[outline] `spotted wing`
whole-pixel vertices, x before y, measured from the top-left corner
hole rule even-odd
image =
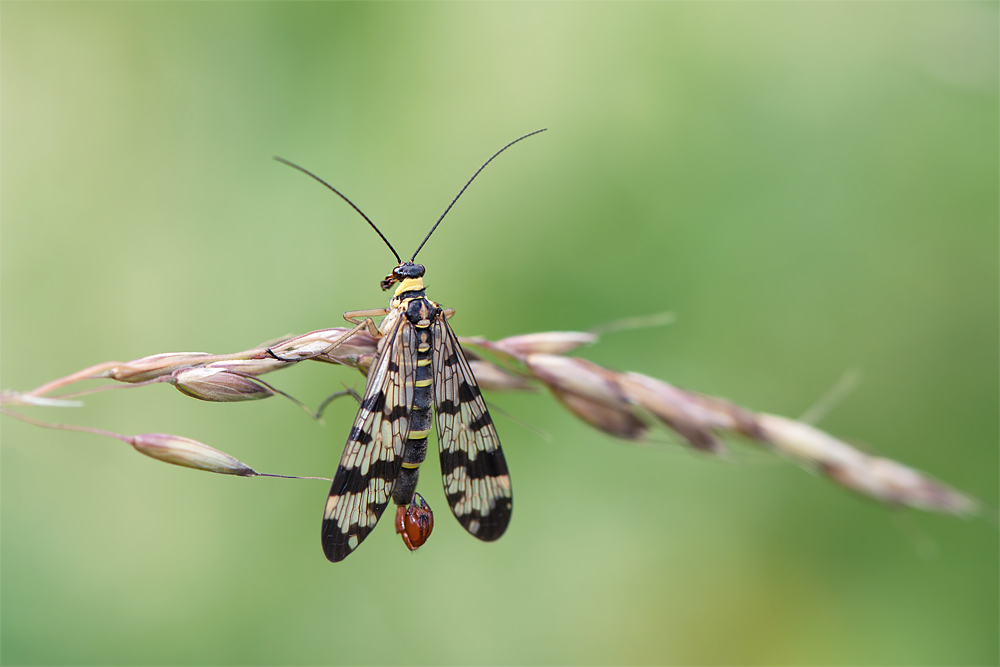
[[[494,541],[504,533],[509,522],[512,508],[511,484],[498,436],[473,374],[460,345],[442,312],[432,324],[433,360],[433,388],[441,469],[445,493],[454,515],[469,533],[484,541]]]
[[[409,430],[409,418],[413,401],[417,348],[415,331],[409,321],[397,311],[394,323],[381,339],[378,352],[370,370],[364,395],[332,484],[322,523],[322,543],[326,557],[333,562],[341,561],[357,547],[373,529],[387,505],[399,472],[405,443]]]

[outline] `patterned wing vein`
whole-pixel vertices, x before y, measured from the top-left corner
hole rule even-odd
[[[434,397],[441,470],[445,493],[453,513],[464,528],[472,535],[484,541],[495,541],[504,533],[509,522],[512,508],[511,485],[505,460],[496,431],[473,374],[457,339],[442,312],[432,324]]]
[[[327,558],[334,562],[341,561],[356,548],[374,528],[387,504],[400,469],[404,444],[408,434],[415,376],[416,336],[412,325],[403,317],[398,317],[380,341],[378,353],[371,367],[364,395],[333,481],[324,514],[322,529],[322,544]]]

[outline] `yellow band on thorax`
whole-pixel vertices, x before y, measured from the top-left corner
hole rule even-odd
[[[407,278],[401,281],[394,293],[394,297],[399,297],[399,295],[405,292],[424,290],[423,279],[419,277],[417,278]]]

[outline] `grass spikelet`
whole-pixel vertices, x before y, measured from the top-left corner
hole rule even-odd
[[[499,391],[531,391],[535,380],[545,385],[565,408],[589,425],[615,437],[631,441],[643,440],[656,420],[685,439],[693,448],[715,454],[724,453],[722,436],[739,436],[825,475],[839,485],[882,502],[959,515],[973,514],[981,507],[977,501],[920,472],[890,459],[871,456],[804,422],[755,412],[722,399],[684,390],[656,378],[633,372],[617,372],[583,359],[561,355],[597,340],[597,333],[543,332],[490,341],[482,337],[463,338],[461,342],[492,354],[499,364],[466,351],[482,388]],[[299,361],[311,360],[352,367],[366,375],[376,352],[378,341],[362,329],[347,337],[348,329],[336,327],[288,337],[234,354],[180,353],[157,354],[128,362],[108,362],[92,366],[27,392],[0,392],[0,405],[69,407],[80,404],[64,399],[104,387],[54,397],[48,394],[83,380],[112,379],[134,387],[168,381],[188,396],[215,402],[256,400],[283,392],[255,377],[297,365]],[[44,423],[1,408],[7,414],[44,427],[86,431],[124,440],[146,455],[172,464],[224,474],[251,476],[260,474],[223,452],[184,437],[162,434],[124,436],[98,429]],[[660,316],[612,323],[610,330],[662,324],[666,319]]]
[[[151,433],[126,437],[126,441],[134,447],[136,451],[158,460],[175,465],[222,474],[242,476],[257,476],[257,472],[234,457],[195,440],[180,436],[158,433]]]
[[[215,402],[235,402],[264,399],[274,395],[274,391],[249,377],[237,374],[222,368],[208,366],[184,370],[174,375],[172,384],[184,394],[200,400]]]

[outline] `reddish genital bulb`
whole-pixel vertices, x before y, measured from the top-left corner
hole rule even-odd
[[[412,551],[417,549],[424,544],[431,534],[433,527],[433,514],[429,506],[420,494],[416,493],[408,506],[398,506],[395,525],[396,532],[400,534],[405,545]]]

